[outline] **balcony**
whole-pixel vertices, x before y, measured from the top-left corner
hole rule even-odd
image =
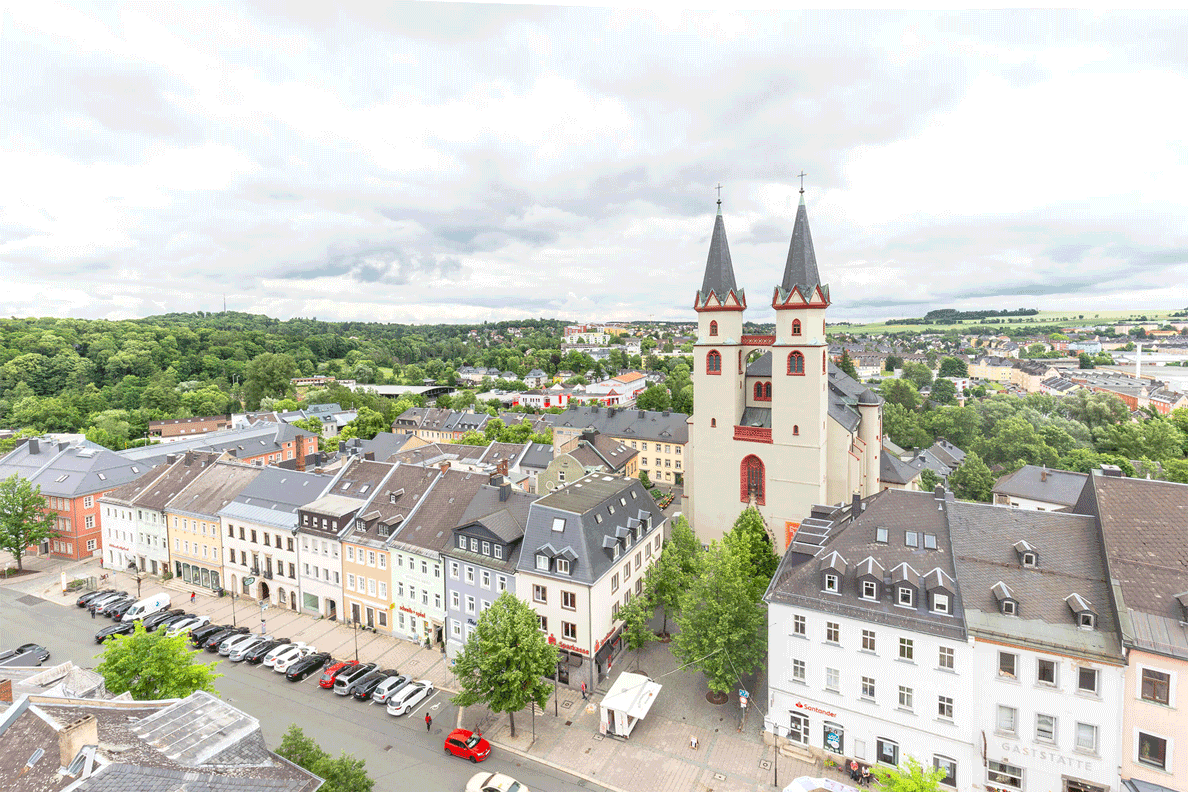
[[[270,570],[266,570],[263,575],[264,578],[269,580],[273,579],[274,576],[272,571]]]
[[[775,335],[750,335],[744,334],[741,338],[742,345],[761,346],[770,346],[775,343],[776,338]]]
[[[770,428],[742,426],[734,425],[734,439],[736,440],[772,444],[772,431]]]

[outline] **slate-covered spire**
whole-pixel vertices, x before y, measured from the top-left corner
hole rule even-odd
[[[799,291],[805,301],[811,301],[818,286],[827,304],[829,301],[828,287],[822,284],[817,266],[804,197],[802,190],[783,277],[777,291],[776,303],[783,303],[794,290]]]
[[[745,306],[745,298],[742,291],[737,288],[721,210],[721,200],[719,199],[717,213],[711,239],[705,272],[701,289],[698,294],[698,307],[706,305],[713,294],[723,306],[728,302],[729,296],[733,294],[737,302]]]

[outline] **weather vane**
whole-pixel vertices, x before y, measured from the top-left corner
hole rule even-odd
[[[803,182],[804,178],[807,174],[803,171],[798,175],[800,179],[800,188],[799,192],[802,194],[804,193],[804,189]]]

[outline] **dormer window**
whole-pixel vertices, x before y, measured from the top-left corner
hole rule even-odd
[[[1036,548],[1026,541],[1020,540],[1013,545],[1021,565],[1026,568],[1036,568],[1038,565],[1038,552]]]
[[[865,580],[863,583],[863,598],[868,599],[877,599],[877,582],[870,580]]]
[[[616,542],[613,549],[613,559],[618,559],[620,555],[621,550],[619,544]]]
[[[1034,568],[1037,564],[1037,556],[1033,553],[1029,552],[1022,555],[1022,566],[1029,568]]]
[[[458,545],[459,549],[465,550],[467,546],[467,538],[462,535],[458,535]]]
[[[595,518],[595,522],[600,525],[603,521],[602,515],[600,514],[595,514],[594,516]]]
[[[1092,629],[1095,627],[1095,618],[1093,614],[1088,612],[1079,614],[1079,626],[1083,628]]]
[[[1012,591],[1004,582],[1000,580],[991,587],[991,591],[999,605],[1000,611],[1003,615],[1014,617],[1019,615],[1019,604]]]
[[[934,592],[932,595],[932,606],[931,610],[936,613],[946,614],[950,613],[950,602],[949,595],[944,593]]]
[[[570,562],[566,559],[562,558],[558,558],[556,562],[556,573],[567,575],[570,574]]]
[[[1017,616],[1017,604],[1011,600],[1004,600],[1001,604],[1001,609],[1003,614],[1009,616]]]
[[[824,574],[824,590],[828,592],[838,593],[840,589],[840,579],[838,575],[830,573]]]
[[[898,605],[910,607],[914,607],[914,589],[908,586],[897,586],[896,601]]]
[[[395,504],[397,499],[395,493],[391,493],[389,497],[390,499],[390,503]]]
[[[540,571],[549,571],[550,565],[548,556],[543,554],[536,554],[536,569]]]

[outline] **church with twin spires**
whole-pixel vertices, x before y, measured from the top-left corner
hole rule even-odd
[[[721,537],[749,504],[760,510],[781,554],[814,505],[848,503],[855,494],[865,498],[879,491],[882,447],[882,400],[878,395],[837,368],[829,358],[825,327],[831,292],[819,276],[802,190],[782,281],[775,287],[771,305],[776,313],[774,335],[744,334],[745,290],[737,287],[719,201],[702,286],[695,299],[699,328],[693,354],[695,413],[689,420],[689,452],[686,462],[684,511],[700,541],[707,543]]]

